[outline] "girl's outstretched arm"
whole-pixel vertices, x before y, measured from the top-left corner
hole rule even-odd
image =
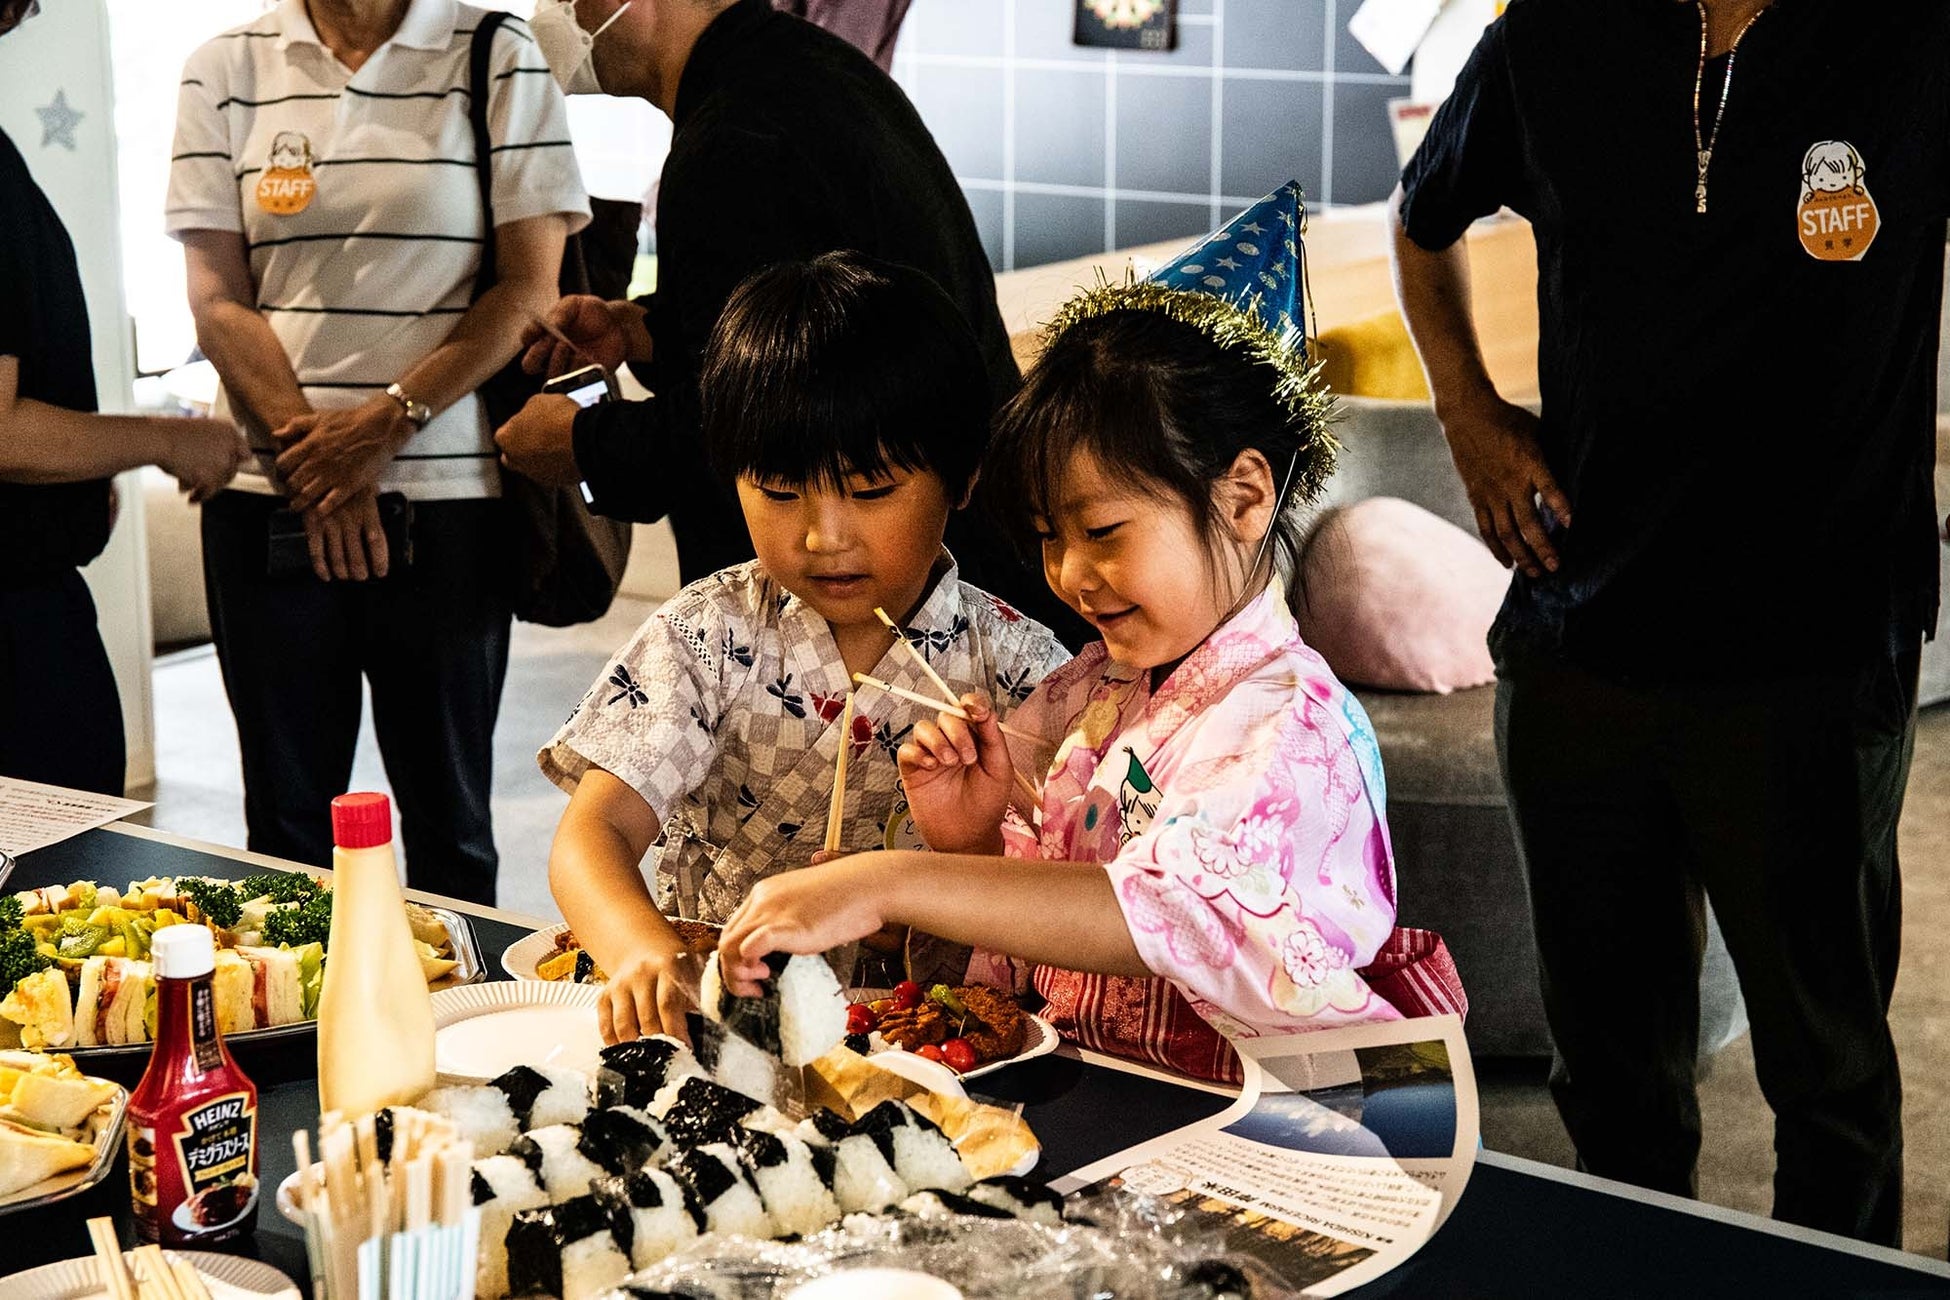
[[[992,949],[1028,961],[1111,975],[1147,976],[1153,973],[1140,958],[1104,867],[1096,863],[1029,861],[998,857],[906,851],[876,851],[774,876],[759,883],[726,925],[720,946],[720,966],[726,985],[736,994],[752,997],[768,972],[762,959],[773,952],[818,953],[862,937],[890,923],[904,924],[955,942]]]

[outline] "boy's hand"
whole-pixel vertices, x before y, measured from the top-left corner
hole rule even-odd
[[[771,974],[763,959],[771,953],[814,954],[863,938],[883,928],[883,897],[875,882],[880,868],[893,860],[889,854],[874,852],[850,855],[845,861],[785,872],[759,882],[724,927],[719,946],[720,975],[726,988],[737,996],[759,996],[759,983]]]
[[[688,949],[654,944],[632,954],[619,969],[610,971],[598,1005],[599,1030],[606,1045],[661,1033],[688,1042],[684,1021],[685,1013],[694,1008],[700,962]]]
[[[959,700],[968,720],[943,712],[932,721],[920,720],[898,751],[899,770],[912,815],[924,839],[935,852],[1001,853],[1000,826],[1013,789],[1013,763],[991,702],[985,694],[970,692]]]

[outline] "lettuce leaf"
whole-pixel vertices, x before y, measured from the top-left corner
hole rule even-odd
[[[324,946],[320,943],[314,942],[290,949],[298,961],[301,990],[301,1009],[305,1019],[312,1019],[316,1017],[323,979]]]

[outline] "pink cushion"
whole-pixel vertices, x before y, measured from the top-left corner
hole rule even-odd
[[[1347,684],[1404,691],[1445,693],[1486,684],[1495,678],[1485,639],[1510,579],[1479,539],[1411,502],[1379,496],[1330,512],[1307,543],[1293,600],[1302,636]]]

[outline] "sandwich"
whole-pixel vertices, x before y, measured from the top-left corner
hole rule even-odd
[[[65,972],[57,968],[47,968],[21,979],[0,1003],[0,1017],[20,1026],[20,1043],[25,1048],[62,1048],[74,1045],[75,1026],[71,992]]]
[[[71,1068],[51,1070],[44,1068],[18,1076],[7,1106],[0,1109],[0,1118],[34,1128],[52,1130],[80,1129],[102,1105],[112,1099],[117,1091],[116,1085],[108,1081],[81,1075]]]
[[[218,950],[215,955],[213,990],[219,1030],[225,1035],[252,1030],[259,1027],[256,992],[257,979],[255,967],[234,950]]]
[[[7,1196],[68,1171],[88,1167],[98,1154],[93,1146],[0,1119],[0,1196]]]
[[[238,947],[234,954],[249,964],[253,975],[252,1006],[257,1028],[295,1023],[304,1019],[302,977],[299,962],[294,952],[283,948],[255,947]]]
[[[83,962],[75,1012],[76,1039],[80,1047],[135,1044],[147,1041],[150,1036],[146,1022],[147,1005],[153,986],[152,967],[146,962],[117,957],[93,956]]]

